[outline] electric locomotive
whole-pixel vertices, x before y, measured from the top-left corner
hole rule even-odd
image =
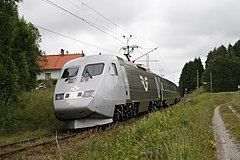
[[[55,88],[54,95],[54,112],[57,119],[66,122],[66,127],[69,129],[84,128],[111,123],[114,121],[121,120],[135,116],[141,112],[154,111],[162,106],[166,106],[177,102],[180,97],[175,84],[163,78],[140,66],[128,61],[114,55],[96,55],[92,56],[86,56],[72,60],[66,63],[62,69]]]

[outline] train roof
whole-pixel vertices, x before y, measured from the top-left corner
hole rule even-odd
[[[140,69],[156,76],[160,77],[162,81],[176,85],[176,84],[170,81],[151,71],[151,70],[144,67],[140,64],[136,64],[131,61],[126,60],[122,58],[112,54],[104,54],[100,55],[94,55],[86,56],[78,58],[75,59],[68,62],[64,65],[65,67],[69,65],[79,65],[79,61],[87,62],[98,63],[104,63],[108,61],[111,59],[115,58],[119,60],[120,64],[127,65],[131,66],[132,67]]]

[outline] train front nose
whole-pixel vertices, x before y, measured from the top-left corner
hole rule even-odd
[[[75,93],[71,92],[73,93],[56,94],[55,96],[54,105],[55,114],[56,118],[60,120],[77,119],[84,118],[90,116],[94,113],[95,113],[94,106],[94,98],[88,93],[87,97],[83,97],[79,92]]]

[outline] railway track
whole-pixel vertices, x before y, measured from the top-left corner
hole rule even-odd
[[[57,144],[58,147],[58,141],[60,142],[68,139],[76,137],[75,139],[80,140],[80,141],[85,139],[96,133],[99,133],[103,131],[112,130],[116,124],[117,123],[114,124],[106,125],[82,130],[68,133],[61,133],[56,136],[56,134],[45,135],[45,136],[28,139],[8,144],[2,145],[0,147],[0,159],[15,159],[16,155],[18,156],[24,154],[28,155],[28,151],[32,152],[31,153],[31,154],[35,154],[35,152],[39,152],[35,155],[39,155],[42,149],[36,147],[41,147],[46,149],[46,146],[50,146],[48,147],[50,148],[54,146],[55,149]],[[143,118],[149,115],[145,114],[141,114],[136,117],[130,118],[132,119],[127,119],[126,121],[118,122],[118,124],[125,125],[129,125],[138,120]],[[22,159],[20,158],[16,158],[17,159]],[[35,150],[35,151],[32,150],[36,149]]]
[[[55,134],[48,135],[40,137],[38,137],[30,139],[23,140],[21,141],[8,144],[7,144],[0,146],[0,159],[6,158],[10,156],[14,155],[27,150],[41,146],[43,146],[42,147],[53,143],[59,141],[64,140],[73,137],[80,133],[65,133],[56,136]]]

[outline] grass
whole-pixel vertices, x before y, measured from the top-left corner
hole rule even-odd
[[[181,159],[187,160],[194,159],[216,159],[216,145],[214,141],[214,137],[212,127],[212,119],[214,110],[216,106],[226,103],[230,101],[235,109],[240,112],[240,94],[234,93],[205,93],[199,92],[191,95],[191,101],[184,100],[176,105],[160,111],[151,114],[129,126],[115,124],[113,129],[95,133],[89,139],[84,145],[75,152],[64,155],[63,159],[132,159]],[[55,132],[55,130],[60,130],[64,129],[63,123],[55,119],[53,112],[53,90],[33,91],[29,93],[24,93],[21,98],[21,106],[0,106],[0,144],[7,143],[26,138],[38,136]],[[233,135],[239,135],[239,125],[237,125],[236,120],[232,121],[233,115],[227,115],[230,120],[225,121],[233,128]],[[54,159],[60,159],[58,156]]]
[[[227,129],[228,131],[229,129],[230,133],[234,139],[237,143],[239,146],[240,144],[240,119],[229,109],[229,105],[231,104],[224,104],[220,109],[221,116],[224,122]],[[237,94],[234,94],[230,102],[231,102],[232,107],[240,114],[240,95],[239,93],[235,93]]]
[[[14,141],[27,138],[34,137],[55,132],[55,130],[60,130],[64,128],[64,124],[55,118],[53,112],[53,89],[48,89],[44,90],[39,90],[21,94],[21,103],[17,105],[4,106],[0,106],[0,144],[13,142]]]
[[[92,136],[87,144],[78,149],[78,151],[67,155],[62,159],[134,159],[172,159],[170,160],[179,159],[189,160],[196,159],[218,159],[215,157],[216,149],[212,127],[212,119],[214,110],[217,105],[228,102],[233,93],[219,93],[213,94],[203,93],[205,94],[195,95],[190,102],[184,101],[174,106],[160,112],[156,112],[145,118],[135,123],[130,127],[120,126],[114,129],[115,130],[113,135],[103,132],[101,136]]]

